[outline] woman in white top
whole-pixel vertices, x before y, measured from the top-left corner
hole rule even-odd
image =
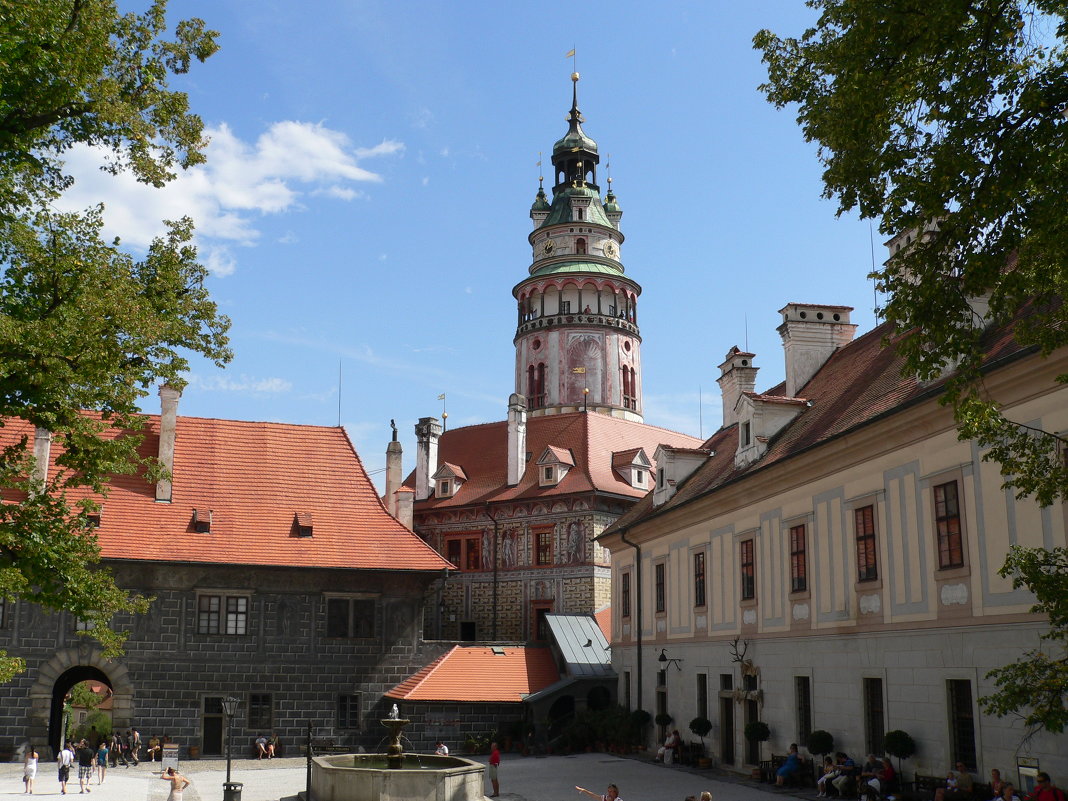
[[[617,785],[613,784],[609,784],[604,795],[599,795],[594,792],[576,785],[575,789],[581,793],[604,801],[623,801],[619,796]]]
[[[33,794],[34,782],[37,772],[39,755],[31,744],[27,749],[24,765],[24,773],[25,793]]]

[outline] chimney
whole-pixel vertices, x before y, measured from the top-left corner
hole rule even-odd
[[[399,519],[395,493],[400,489],[402,480],[402,465],[403,449],[397,438],[398,434],[395,421],[391,420],[392,438],[386,449],[386,469],[384,501],[388,512],[394,517]]]
[[[398,512],[394,516],[400,523],[410,530],[413,530],[414,516],[413,511],[414,493],[410,488],[402,487],[394,494],[393,504]]]
[[[31,493],[35,494],[43,492],[47,483],[52,435],[48,429],[36,426],[34,442],[34,456],[35,462],[31,479]]]
[[[508,416],[508,425],[507,482],[509,486],[514,486],[519,483],[525,471],[526,465],[526,438],[527,408],[525,396],[513,392],[509,397]]]
[[[167,477],[158,481],[156,485],[155,501],[169,503],[172,499],[172,483],[171,478],[173,474],[178,402],[181,396],[181,391],[169,385],[165,384],[159,388],[159,395],[161,399],[161,406],[158,459],[164,469],[167,473]]]
[[[433,417],[420,418],[415,427],[417,442],[416,467],[416,479],[415,500],[424,500],[432,494],[433,485],[431,476],[436,472],[438,465],[438,440],[443,430],[440,421]]]
[[[857,326],[848,322],[852,307],[791,303],[780,309],[784,321],[777,329],[783,340],[786,371],[785,396],[794,398],[837,349],[849,343],[853,338]]]
[[[721,375],[717,380],[721,388],[722,400],[723,428],[737,422],[736,404],[743,393],[754,391],[758,369],[753,364],[754,354],[742,351],[735,345],[727,353],[724,361],[719,367]]]

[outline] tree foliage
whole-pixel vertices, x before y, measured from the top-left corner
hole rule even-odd
[[[219,315],[204,286],[206,271],[198,262],[189,219],[167,222],[167,230],[139,257],[102,238],[102,206],[71,213],[57,210],[55,202],[74,179],[64,171],[64,153],[77,145],[92,146],[105,155],[108,172],[130,171],[139,181],[162,187],[177,170],[203,161],[203,122],[189,110],[186,94],[168,88],[168,79],[215,52],[215,35],[198,19],[182,21],[167,35],[164,0],[154,3],[144,14],[120,14],[112,0],[26,0],[0,8],[0,427],[6,427],[0,452],[0,491],[7,503],[0,505],[0,596],[67,610],[86,622],[109,656],[117,654],[125,636],[109,627],[115,613],[144,611],[147,601],[117,588],[109,572],[99,566],[100,551],[86,515],[94,506],[87,493],[105,494],[109,475],[145,470],[152,479],[159,469],[137,456],[138,402],[159,381],[181,385],[189,351],[221,364],[229,360],[226,317]],[[60,455],[46,486],[32,486],[33,437],[12,435],[16,418],[52,432]],[[0,651],[0,681],[11,677],[23,664]]]
[[[1014,663],[991,671],[986,677],[994,680],[997,691],[979,700],[984,712],[1000,716],[1013,715],[1021,718],[1030,735],[1042,729],[1059,734],[1068,726],[1068,548],[1042,549],[1013,546],[1000,573],[1003,577],[1012,577],[1014,588],[1025,587],[1035,595],[1037,601],[1030,611],[1049,617],[1050,630],[1041,636],[1045,646],[1028,651]]]
[[[1009,419],[983,385],[980,315],[988,322],[1007,323],[1024,307],[1028,312],[1016,326],[1017,339],[1046,355],[1068,342],[1068,308],[1062,303],[1068,284],[1068,144],[1068,52],[1068,3],[1060,0],[808,0],[819,20],[799,38],[783,38],[764,30],[753,39],[769,70],[763,92],[778,107],[796,103],[805,139],[818,143],[826,197],[838,200],[839,213],[857,210],[862,218],[877,220],[884,236],[909,232],[905,247],[873,275],[888,299],[882,312],[895,326],[907,370],[925,380],[939,379],[947,366],[956,366],[943,398],[954,406],[960,434],[988,449],[983,457],[999,463],[1007,486],[1046,505],[1068,494],[1068,469],[1059,454],[1065,443],[1057,432],[1028,427],[1028,421]],[[978,297],[989,301],[988,315],[972,301]]]

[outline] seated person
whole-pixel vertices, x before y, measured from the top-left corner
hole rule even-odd
[[[858,788],[858,795],[862,798],[876,799],[894,789],[896,785],[896,772],[888,758],[883,758],[874,771],[870,773],[866,771],[862,773]]]
[[[673,761],[674,753],[680,742],[678,730],[673,730],[666,738],[663,745],[658,750],[655,760],[669,764]]]
[[[162,761],[161,750],[161,743],[159,737],[154,733],[148,742],[147,754],[150,762],[156,761],[157,757]]]
[[[257,759],[261,759],[265,756],[269,756],[267,745],[267,740],[265,736],[261,734],[258,734],[255,743],[257,751]]]
[[[800,761],[797,744],[795,743],[790,745],[786,759],[776,772],[776,786],[784,786],[787,780],[792,780],[800,771]]]
[[[837,771],[834,761],[831,756],[826,756],[823,763],[820,776],[817,781],[818,797],[827,797],[827,792],[826,783],[837,776]]]
[[[1007,782],[1000,781],[1000,776],[999,779],[999,794],[992,801],[1020,801],[1020,798],[1012,784]]]
[[[449,752],[448,747],[440,740],[436,742],[435,753],[440,756],[448,756]]]
[[[276,755],[280,755],[280,739],[276,733],[273,731],[268,739],[267,745],[268,757],[273,759]]]
[[[1005,783],[1002,779],[999,769],[993,768],[991,771],[991,781],[990,783],[993,800],[1000,798],[1002,789]]]
[[[855,787],[857,767],[856,764],[849,756],[842,752],[838,752],[838,776],[830,781],[832,786],[840,797],[852,794]]]
[[[937,789],[933,801],[965,801],[972,798],[973,790],[973,780],[964,763],[957,761],[955,770],[951,770],[947,775],[946,787]]]

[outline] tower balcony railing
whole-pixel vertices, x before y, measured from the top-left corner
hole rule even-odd
[[[537,317],[522,321],[517,328],[517,336],[533,331],[545,328],[562,325],[597,325],[621,329],[638,336],[639,332],[637,325],[622,317],[595,313],[566,313],[562,314],[553,314]]]

